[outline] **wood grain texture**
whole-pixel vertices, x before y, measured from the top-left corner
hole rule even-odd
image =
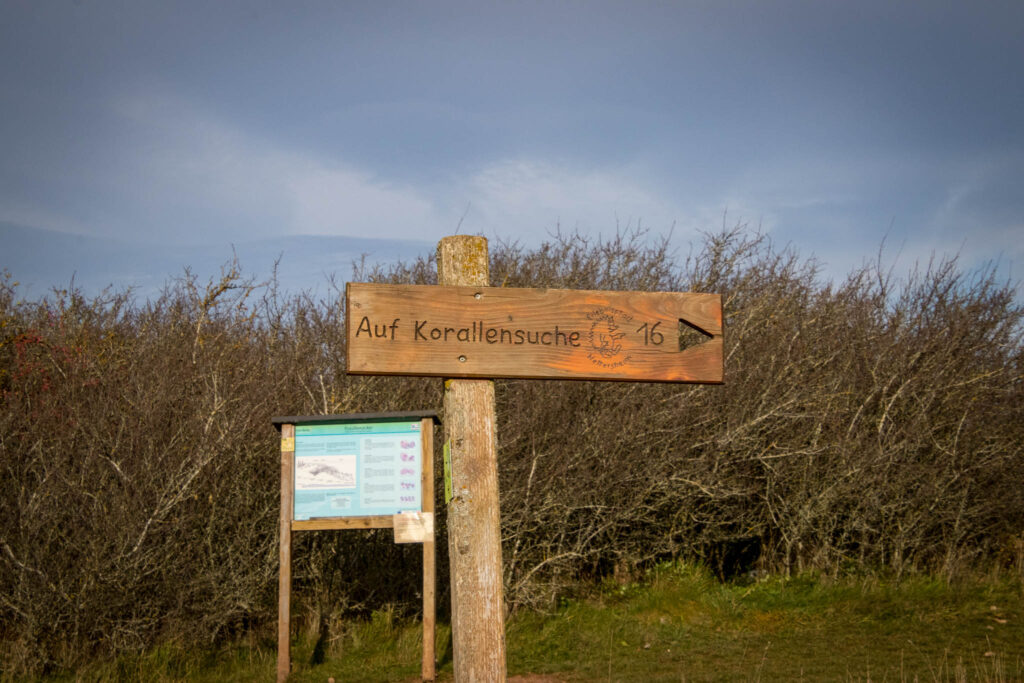
[[[420,375],[473,378],[501,377],[704,383],[723,382],[723,332],[721,296],[716,294],[503,288],[476,286],[437,286],[349,283],[346,288],[347,371],[353,374]],[[705,333],[707,341],[680,351],[680,334],[696,328]]]
[[[371,516],[336,518],[316,518],[305,520],[296,520],[292,522],[291,527],[295,531],[320,530],[368,529],[387,528],[393,528],[393,517],[389,515],[377,515]]]
[[[276,679],[280,683],[286,680],[290,672],[290,615],[291,593],[291,536],[293,516],[294,470],[294,424],[284,424],[281,428],[281,440],[282,444],[281,459],[280,503],[279,592],[278,645]],[[285,446],[291,450],[284,450]]]
[[[423,545],[423,637],[421,675],[422,681],[434,681],[436,673],[436,572],[435,535],[433,530]],[[422,446],[422,511],[434,514],[434,463],[433,420],[424,418],[421,422]]]
[[[446,437],[450,444],[453,497],[448,506],[448,540],[451,571],[453,665],[455,681],[468,683],[474,681],[500,682],[506,680],[503,585],[498,486],[496,424],[493,382],[479,379],[456,379],[445,382],[444,407]],[[483,285],[488,281],[488,257],[486,239],[477,237],[457,236],[444,238],[438,245],[439,280],[444,285]]]

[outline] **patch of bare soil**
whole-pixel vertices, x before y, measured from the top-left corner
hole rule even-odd
[[[564,683],[567,679],[551,674],[526,674],[507,677],[507,683]],[[438,678],[436,683],[444,683],[452,680],[450,676],[442,676]],[[412,678],[404,683],[421,683],[421,678]]]

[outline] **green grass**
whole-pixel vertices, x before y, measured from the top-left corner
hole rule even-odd
[[[787,580],[773,579],[746,586],[721,584],[691,567],[672,566],[655,570],[646,586],[617,588],[592,599],[570,603],[553,619],[533,615],[514,620],[509,627],[510,669],[565,673],[568,679],[625,681],[844,680],[876,681],[989,680],[1024,680],[1024,625],[1020,582],[978,582],[949,585],[933,579],[917,578],[896,584],[867,580],[834,582],[809,576]]]
[[[547,674],[574,681],[900,681],[1024,681],[1024,615],[1021,580],[967,580],[950,584],[928,577],[889,581],[873,579],[835,580],[811,576],[788,579],[773,578],[750,584],[720,584],[705,571],[686,565],[666,565],[651,572],[643,583],[621,586],[609,583],[585,598],[566,600],[554,614],[518,613],[507,624],[509,674]],[[324,663],[312,665],[314,637],[298,637],[293,647],[294,681],[410,681],[419,679],[420,631],[418,624],[400,623],[385,609],[368,621],[346,623],[326,642]],[[276,651],[270,641],[198,655],[168,646],[142,656],[94,665],[64,680],[273,681]],[[451,680],[450,631],[438,628],[439,680]]]

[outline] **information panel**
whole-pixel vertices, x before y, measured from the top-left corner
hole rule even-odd
[[[422,510],[422,437],[420,421],[295,425],[294,520],[385,515]]]

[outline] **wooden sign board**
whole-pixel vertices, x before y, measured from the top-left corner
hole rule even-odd
[[[354,374],[422,375],[442,377],[584,379],[658,382],[723,383],[723,333],[721,296],[716,294],[658,292],[634,292],[350,283],[346,286],[347,372]]]

